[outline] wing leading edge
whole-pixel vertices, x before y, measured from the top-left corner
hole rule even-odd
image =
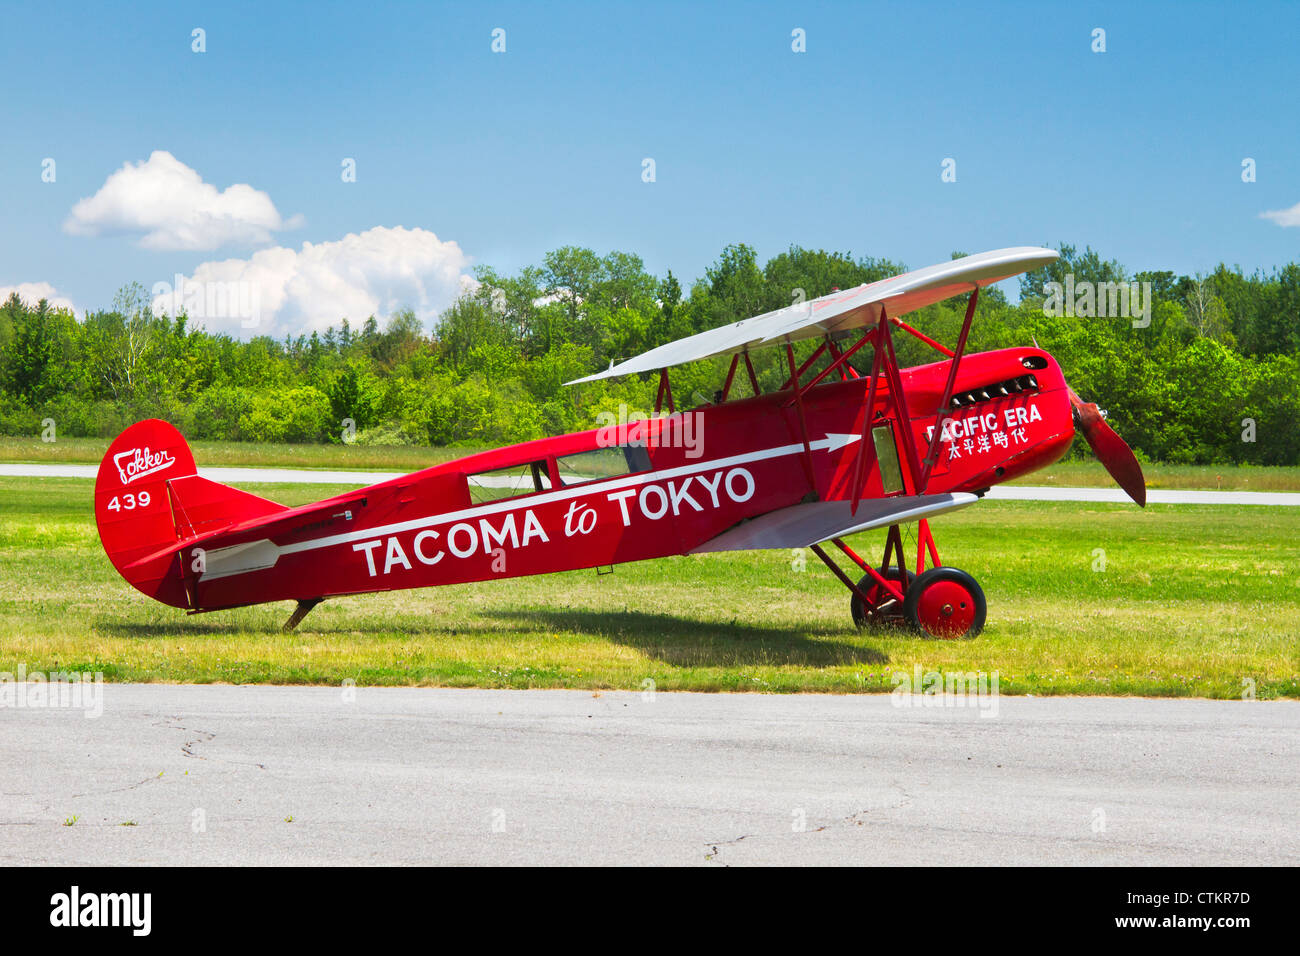
[[[768,513],[734,527],[692,550],[692,554],[726,551],[793,548],[806,547],[850,534],[896,523],[906,523],[962,508],[979,500],[977,495],[966,493],[946,493],[862,500],[855,514],[851,514],[851,501],[823,501],[798,504]]]

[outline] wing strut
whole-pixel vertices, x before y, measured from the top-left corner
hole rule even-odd
[[[876,336],[874,332],[869,332],[859,339],[849,351],[841,352],[839,346],[829,338],[827,341],[831,347],[831,354],[835,357],[835,361],[828,365],[815,375],[812,382],[802,387],[809,389],[835,371],[839,371],[841,380],[846,377],[861,378],[849,362],[855,352]]]
[[[752,362],[747,349],[743,354],[746,367],[753,391],[754,396],[760,395],[760,389]]]
[[[956,349],[952,355],[948,375],[936,415],[936,421],[925,460],[917,493],[924,493],[932,470],[937,463],[938,450],[942,432],[950,413],[949,405],[952,397],[957,371],[963,355],[979,296],[978,286],[971,294],[965,314]]]
[[[902,329],[936,350],[950,358],[954,356],[954,352],[932,338],[922,333],[907,323],[896,317],[890,320],[893,325]]]
[[[885,369],[906,453],[913,494],[921,493],[920,484],[922,473],[911,424],[911,418],[892,341],[888,316],[882,311],[880,324],[881,334],[887,354]]]
[[[786,350],[790,373],[790,380],[788,384],[793,384],[794,398],[797,408],[801,435],[804,448],[804,465],[809,483],[815,493],[819,491],[816,486],[815,471],[812,460],[812,452],[808,432],[802,393],[799,384],[800,369],[796,368],[792,343],[786,342]],[[822,351],[820,348],[814,357]]]
[[[785,382],[781,389],[784,390],[794,385],[797,377],[804,374],[807,370],[827,349],[827,343],[823,342],[804,362],[799,365],[797,373]],[[804,386],[802,390],[806,391],[810,386]]]
[[[733,355],[723,389],[720,394],[719,403],[725,402],[729,394],[739,362],[739,353]]]
[[[656,400],[655,409],[656,413],[660,412],[665,396],[667,397],[670,414],[675,412],[675,407],[672,395],[666,366],[660,370],[660,379],[658,392]]]
[[[869,338],[873,340],[873,359],[868,390],[868,395],[863,422],[861,439],[855,459],[854,469],[853,492],[850,514],[855,516],[860,501],[867,459],[875,455],[874,442],[870,441],[870,435],[873,424],[882,353],[878,340],[883,323],[865,337],[859,346]]]

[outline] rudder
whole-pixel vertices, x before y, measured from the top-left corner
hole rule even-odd
[[[175,547],[203,533],[237,522],[284,510],[284,506],[198,476],[192,453],[180,431],[165,421],[149,419],[130,426],[114,440],[101,463],[95,485],[95,517],[102,545],[112,564],[133,587],[152,598],[177,607],[193,606]]]

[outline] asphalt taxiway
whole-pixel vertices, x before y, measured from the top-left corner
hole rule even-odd
[[[0,863],[13,864],[1294,864],[1300,861],[1300,702],[1007,697],[982,699],[861,696],[463,690],[424,688],[108,685],[97,719],[70,708],[0,707],[0,758],[7,769],[0,790]]]

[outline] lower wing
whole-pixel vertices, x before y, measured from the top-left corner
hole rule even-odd
[[[851,502],[846,500],[801,503],[768,513],[742,523],[711,539],[690,552],[694,554],[727,551],[794,548],[806,547],[846,535],[892,524],[906,523],[962,508],[979,500],[977,495],[967,493],[946,493],[861,500],[855,514],[851,514]]]

